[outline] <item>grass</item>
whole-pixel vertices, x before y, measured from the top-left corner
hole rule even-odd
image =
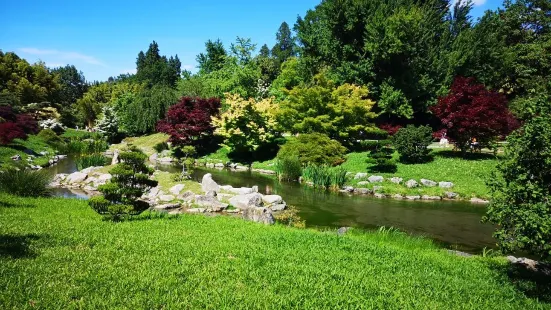
[[[143,151],[146,155],[150,156],[156,153],[154,146],[159,143],[165,142],[168,140],[169,136],[163,133],[157,133],[149,135],[138,137],[132,137],[123,139],[123,143],[111,145],[111,150],[118,149],[122,149],[130,145],[136,146]]]
[[[21,162],[26,164],[28,156],[24,151],[29,149],[36,157],[33,162],[33,164],[43,166],[47,164],[50,157],[55,154],[55,150],[43,140],[39,137],[35,135],[30,135],[27,140],[16,139],[11,143],[7,145],[0,145],[0,168],[5,167],[13,163],[11,157],[16,155],[20,155],[22,159]],[[39,153],[43,151],[49,152],[47,156],[41,156]]]
[[[486,198],[490,195],[485,182],[500,161],[489,154],[476,154],[470,156],[473,158],[467,159],[460,158],[458,153],[447,150],[434,150],[434,161],[423,164],[406,164],[398,163],[398,169],[396,173],[370,173],[368,174],[381,175],[389,178],[395,176],[401,177],[406,181],[410,179],[414,179],[418,181],[422,178],[432,180],[437,182],[444,181],[454,182],[455,186],[450,190],[465,198],[475,197]],[[398,186],[386,181],[383,185],[388,193],[399,193],[417,195],[440,195],[447,190],[436,188],[426,188],[408,189],[403,186]],[[353,172],[366,172],[367,165],[365,161],[367,157],[368,152],[348,153],[346,161],[342,166],[348,171]],[[353,180],[349,184],[354,185],[363,180]]]
[[[208,217],[200,215],[175,216],[143,214],[133,221],[114,223],[102,220],[83,200],[19,198],[0,194],[0,309],[41,308],[45,309],[102,308],[148,309],[233,308],[265,308],[328,309],[359,308],[388,309],[549,309],[549,304],[527,296],[531,292],[519,290],[531,286],[525,282],[517,286],[507,275],[508,266],[503,258],[465,258],[450,254],[424,239],[415,238],[390,230],[372,233],[351,232],[341,237],[331,232],[262,225],[230,217]]]
[[[168,194],[171,194],[168,192],[170,188],[177,184],[184,184],[185,186],[184,191],[189,190],[197,194],[202,193],[201,184],[197,182],[190,180],[178,181],[174,181],[175,174],[167,172],[161,171],[156,171],[154,174],[154,179],[158,181],[158,186],[164,191]]]

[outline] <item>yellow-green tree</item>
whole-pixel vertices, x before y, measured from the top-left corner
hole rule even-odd
[[[363,134],[374,128],[372,120],[378,115],[371,110],[376,103],[369,99],[369,90],[364,86],[359,86],[352,84],[345,84],[338,86],[323,73],[315,76],[313,85],[298,86],[289,91],[286,100],[281,103],[281,109],[278,118],[283,130],[295,133],[310,133],[317,132],[326,134],[346,145],[352,143],[356,140],[361,139]]]
[[[248,99],[244,99],[239,94],[225,94],[225,111],[222,112],[219,117],[212,117],[213,124],[216,128],[215,134],[224,138],[224,145],[230,148],[233,153],[238,154],[246,161],[252,162],[253,157],[255,152],[264,145],[267,145],[274,142],[278,135],[277,129],[278,125],[276,120],[277,106],[273,101],[273,98],[269,98],[258,100],[252,98]]]

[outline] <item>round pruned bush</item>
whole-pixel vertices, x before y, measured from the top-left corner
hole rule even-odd
[[[339,142],[331,139],[326,135],[318,133],[314,133],[310,134],[302,134],[283,145],[279,151],[277,157],[278,159],[291,157],[295,156],[299,158],[300,162],[304,165],[308,164],[327,165],[334,166],[344,162],[344,156],[346,152],[346,148]]]
[[[432,143],[432,129],[428,126],[422,126],[416,127],[412,125],[406,126],[408,127],[400,128],[394,136],[393,141],[394,146],[400,155],[400,161],[404,163],[421,163],[430,161],[432,159],[430,154],[431,150],[427,147]]]

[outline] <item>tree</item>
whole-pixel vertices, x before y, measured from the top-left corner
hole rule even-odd
[[[393,137],[393,142],[394,146],[400,155],[400,161],[406,163],[421,163],[430,160],[430,154],[431,150],[427,147],[432,143],[432,129],[428,126],[422,126],[416,127],[412,125],[406,126],[408,127],[400,128]]]
[[[76,124],[77,120],[73,106],[77,101],[78,99],[82,98],[88,87],[88,85],[82,72],[77,70],[75,66],[71,65],[67,65],[63,67],[59,67],[49,70],[55,76],[59,86],[59,88],[51,100],[60,105],[59,111],[61,115],[60,121],[67,126],[73,126]]]
[[[274,142],[278,136],[276,116],[275,115],[277,107],[273,102],[272,98],[263,99],[259,101],[252,98],[245,99],[238,95],[234,94],[226,94],[225,103],[227,109],[218,116],[212,118],[212,123],[216,127],[215,134],[219,135],[224,138],[224,145],[228,146],[235,154],[242,154],[244,159],[250,163],[254,162],[253,153],[263,146]]]
[[[484,85],[476,83],[474,78],[457,77],[454,81],[451,87],[450,92],[447,96],[439,98],[438,104],[430,109],[440,120],[448,136],[460,150],[464,153],[469,149],[471,140],[475,139],[482,145],[487,145],[499,136],[508,134],[516,125],[516,120],[507,108],[507,101],[504,95],[497,92],[487,90]]]
[[[371,122],[377,115],[371,110],[375,103],[368,98],[368,88],[349,84],[344,84],[338,87],[322,73],[315,77],[314,85],[298,86],[289,91],[287,99],[281,103],[281,112],[278,118],[284,130],[294,133],[309,133],[316,132],[323,133],[345,145],[349,145],[361,138],[363,133],[370,130],[375,126]]]
[[[272,54],[279,64],[283,63],[285,61],[291,57],[296,56],[296,46],[295,39],[292,35],[289,25],[284,21],[280,26],[276,35],[276,43],[272,49]]]
[[[101,133],[111,142],[115,140],[119,133],[119,128],[118,119],[112,106],[104,106],[102,110],[102,118],[97,122],[96,127],[97,131]]]
[[[0,144],[8,144],[12,142],[16,138],[22,139],[26,139],[28,134],[36,134],[39,129],[36,120],[29,115],[25,114],[16,114],[12,107],[8,106],[0,106]]]
[[[318,133],[314,133],[310,134],[302,134],[297,137],[286,142],[280,149],[276,157],[280,160],[297,157],[302,165],[312,164],[319,165],[327,165],[334,166],[344,162],[344,157],[346,153],[346,148],[339,142],[331,139],[326,135]]]
[[[145,83],[150,86],[159,85],[163,85],[171,87],[175,87],[177,82],[180,77],[181,69],[181,63],[177,55],[169,58],[160,55],[160,51],[157,43],[153,40],[145,54],[141,50],[136,62],[137,66],[136,81]]]
[[[213,139],[214,129],[210,118],[219,116],[220,100],[216,98],[204,99],[200,98],[182,97],[179,102],[169,108],[164,119],[160,120],[157,124],[157,131],[166,133],[170,135],[169,141],[176,146],[193,146],[197,148],[208,146]]]
[[[240,65],[245,65],[249,63],[252,59],[252,54],[256,48],[256,44],[253,44],[250,38],[237,37],[236,42],[231,44],[230,49],[232,56],[235,57]]]
[[[100,214],[105,215],[114,220],[119,220],[125,217],[139,214],[149,208],[149,203],[139,199],[144,193],[152,187],[157,186],[157,181],[150,179],[153,170],[145,165],[145,161],[148,157],[142,152],[135,147],[119,154],[121,162],[109,171],[112,176],[110,183],[102,185],[97,189],[102,193],[102,196],[93,197],[89,200],[89,204],[94,210]]]
[[[498,228],[494,235],[497,239],[499,247],[505,252],[520,251],[528,251],[547,259],[551,256],[551,157],[551,118],[547,112],[535,116],[526,122],[523,127],[516,131],[508,137],[508,143],[505,149],[506,159],[500,163],[494,176],[489,183],[492,199],[484,221],[496,224]]]
[[[200,53],[196,58],[199,65],[199,69],[201,73],[210,73],[219,70],[223,67],[226,60],[227,54],[222,42],[218,39],[214,41],[209,40],[205,43],[206,53]]]

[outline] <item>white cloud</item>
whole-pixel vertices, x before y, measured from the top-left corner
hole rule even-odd
[[[182,69],[186,70],[190,70],[190,71],[194,69],[196,67],[193,65],[187,64],[183,64],[185,65],[182,65]]]
[[[43,56],[47,55],[50,56],[54,56],[61,61],[66,61],[68,64],[72,61],[79,60],[89,64],[103,66],[105,67],[106,65],[95,57],[83,54],[76,52],[67,52],[63,51],[42,49],[34,48],[19,48],[19,51],[30,55]]]
[[[480,6],[485,4],[486,2],[486,0],[472,0],[473,4],[473,6]],[[453,0],[451,3],[452,8],[454,6],[456,2],[461,1],[467,1],[465,0]]]
[[[45,65],[50,68],[54,68],[61,67],[65,66],[65,64],[52,62],[46,62]]]
[[[136,73],[136,69],[124,69],[119,73],[122,74],[134,74]]]

